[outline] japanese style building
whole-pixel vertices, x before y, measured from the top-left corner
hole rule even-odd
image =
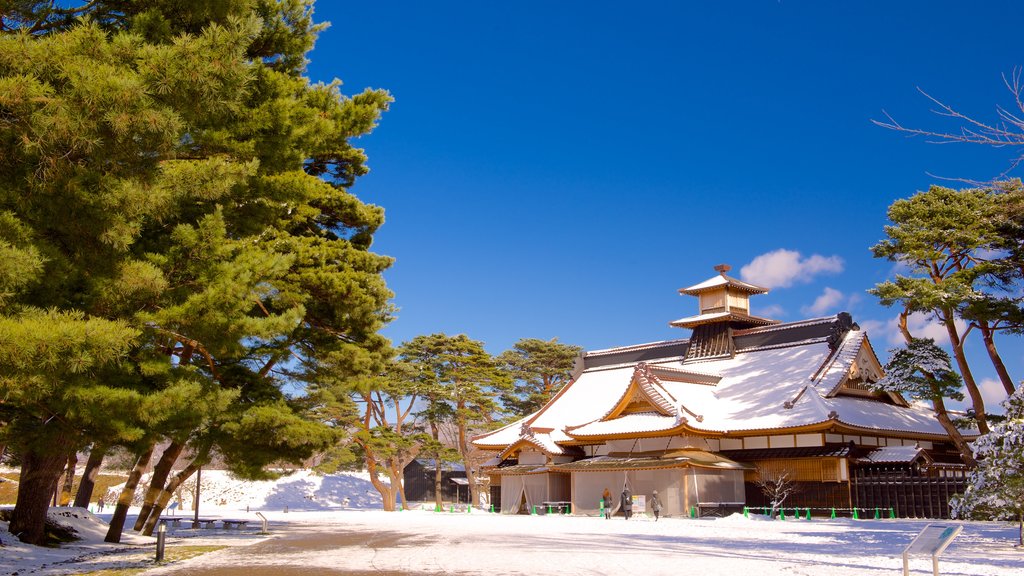
[[[587,352],[580,359],[573,379],[542,409],[512,424],[472,439],[476,447],[496,452],[489,466],[492,499],[506,513],[518,513],[551,502],[570,502],[574,514],[597,514],[604,489],[617,496],[626,485],[635,494],[659,493],[665,515],[715,514],[768,504],[757,480],[784,474],[797,483],[797,492],[786,500],[785,507],[813,508],[818,515],[834,508],[849,516],[853,508],[890,510],[899,516],[946,517],[949,496],[963,488],[964,465],[930,408],[908,402],[898,394],[874,391],[870,385],[884,374],[867,335],[847,313],[787,323],[751,315],[750,298],[768,290],[728,276],[729,266],[718,266],[719,275],[678,292],[699,298],[699,314],[671,322],[672,326],[693,330],[689,338]]]

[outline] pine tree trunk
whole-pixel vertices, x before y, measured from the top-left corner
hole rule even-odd
[[[23,542],[39,546],[45,545],[45,523],[51,498],[55,492],[66,463],[66,456],[71,444],[66,435],[60,435],[45,453],[35,449],[30,449],[23,455],[17,500],[9,525],[9,531]],[[67,450],[61,450],[61,444],[65,445]]]
[[[949,417],[942,398],[933,398],[933,408],[936,413],[937,420],[947,433],[958,450],[963,461],[969,468],[975,468],[977,464],[970,447],[952,421]]]
[[[71,495],[74,485],[75,476],[78,460],[77,455],[77,451],[73,450],[67,459],[64,479],[59,500],[59,506],[68,506],[71,502]]]
[[[402,510],[407,509],[405,499],[401,469],[397,460],[393,459],[388,463],[388,472],[390,480],[390,492],[392,496],[394,502],[396,495],[398,500],[397,506]]]
[[[434,459],[435,463],[435,476],[434,481],[435,503],[435,509],[440,509],[443,505],[441,490],[441,483],[442,477],[441,464],[439,455],[435,455]],[[435,442],[440,442],[440,433],[438,423],[432,420],[430,422],[431,436]]]
[[[402,476],[399,486],[399,497],[402,508],[400,509],[407,510],[408,508],[408,504],[404,484],[404,465],[401,472]]]
[[[977,424],[981,434],[987,434],[989,430],[984,400],[974,378],[965,354],[962,341],[956,328],[952,310],[943,310],[943,322],[947,330],[956,362],[965,386],[971,398]]]
[[[443,501],[441,489],[442,485],[442,468],[440,458],[435,458],[435,476],[434,480],[435,502],[436,509],[441,509],[443,506]]]
[[[164,489],[165,484],[173,466],[185,447],[184,442],[172,441],[163,452],[154,468],[152,477],[149,486],[145,495],[143,504],[133,529],[138,532],[143,529],[158,497]]]
[[[1024,547],[1024,513],[1019,514],[1019,546]]]
[[[176,490],[189,478],[198,470],[201,465],[198,460],[195,460],[178,473],[174,475],[160,493],[152,507],[150,514],[143,528],[143,534],[147,536],[151,536],[162,514]]]
[[[959,452],[964,463],[972,468],[977,466],[972,451],[960,432],[949,418],[942,396],[938,392],[938,386],[933,382],[933,378],[929,375],[932,391],[933,410],[935,411],[937,420],[950,437]],[[908,326],[909,309],[905,307],[898,317],[898,327],[906,342],[910,344],[913,339]]]
[[[155,449],[154,445],[150,444],[139,456],[135,465],[130,473],[126,483],[120,495],[104,542],[119,543],[121,538],[128,510],[132,502],[137,487],[143,473]]]
[[[386,486],[378,477],[378,469],[377,460],[373,457],[369,451],[365,451],[366,456],[365,459],[367,465],[367,469],[371,483],[377,491],[381,494],[383,503],[383,509],[386,511],[394,511],[394,494],[391,487]]]
[[[464,422],[459,422],[457,427],[459,450],[462,456],[463,464],[467,479],[470,495],[470,504],[477,504],[479,501],[479,488],[476,481],[476,475],[471,462],[471,456],[467,440],[466,426]]]
[[[74,451],[68,456],[63,485],[61,491],[60,506],[70,506],[72,502],[72,493],[74,489],[74,484],[76,477],[78,458],[77,451]]]
[[[90,503],[98,474],[107,449],[106,446],[94,445],[91,451],[84,470],[76,495],[74,503],[75,507],[87,508]]]
[[[1002,359],[998,352],[994,343],[994,331],[987,322],[979,324],[986,350],[990,358],[1000,380],[1008,397],[1015,393],[1015,386]]]

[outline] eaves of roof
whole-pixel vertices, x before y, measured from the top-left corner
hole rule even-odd
[[[829,445],[818,447],[772,448],[740,450],[724,450],[719,452],[724,456],[734,460],[743,461],[774,459],[797,458],[842,457],[856,456],[860,454],[861,450],[846,444],[839,445]]]
[[[712,453],[694,450],[692,451],[681,451],[659,457],[614,457],[602,456],[551,466],[555,471],[576,472],[588,472],[654,469],[664,469],[690,467],[745,470],[751,467]]]
[[[704,324],[712,322],[735,321],[767,325],[779,324],[779,321],[730,311],[731,312],[724,312],[698,315],[682,318],[669,323],[672,327],[691,328]]]

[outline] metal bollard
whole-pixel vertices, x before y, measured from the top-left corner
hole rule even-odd
[[[156,554],[155,560],[160,563],[164,558],[165,547],[166,529],[166,523],[161,523],[158,527],[157,537]]]

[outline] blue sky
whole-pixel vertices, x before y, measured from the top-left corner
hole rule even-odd
[[[883,237],[887,206],[946,177],[989,180],[1006,169],[1015,150],[932,144],[872,125],[887,112],[908,126],[947,127],[918,88],[984,119],[994,118],[996,104],[1013,105],[1001,77],[1024,63],[1018,42],[1024,2],[852,2],[770,1],[728,2],[319,2],[316,6],[316,20],[331,22],[311,56],[310,77],[321,82],[340,78],[348,95],[370,87],[390,90],[396,101],[373,134],[359,140],[373,170],[352,189],[361,199],[385,207],[387,219],[372,248],[397,260],[385,277],[396,295],[397,319],[383,332],[397,344],[423,333],[469,334],[497,354],[522,337],[551,338],[595,349],[689,336],[667,322],[696,313],[696,301],[676,291],[714,276],[714,264],[729,263],[732,275],[773,288],[752,302],[754,313],[789,321],[847,310],[867,329],[882,356],[890,346],[892,311],[882,308],[865,291],[894,273],[889,263],[872,258],[869,248]],[[1000,340],[1016,379],[1024,374],[1019,341]],[[977,359],[978,377],[992,379],[987,360]]]

